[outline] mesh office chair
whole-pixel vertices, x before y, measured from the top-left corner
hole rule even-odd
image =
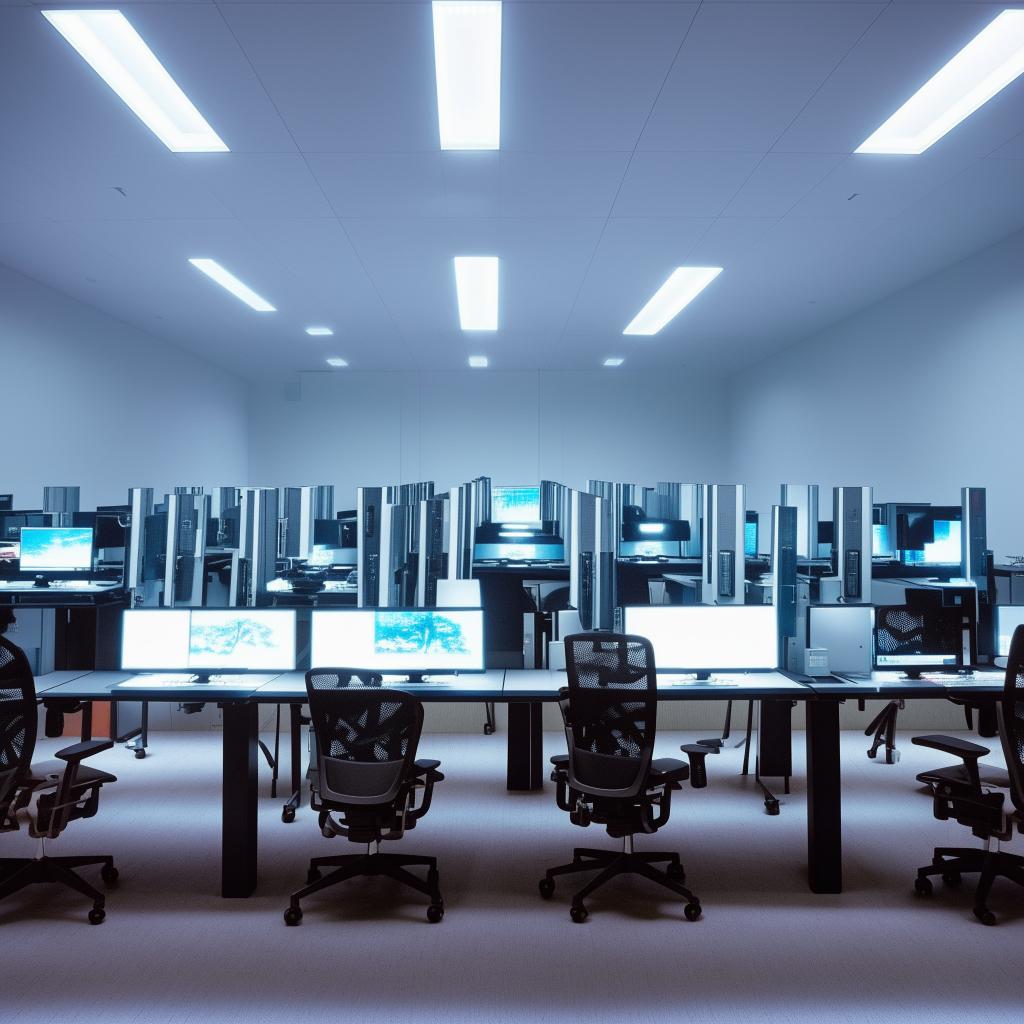
[[[327,839],[339,836],[367,846],[367,853],[311,859],[306,887],[294,893],[283,916],[287,925],[296,925],[302,920],[301,899],[356,876],[385,875],[430,897],[427,919],[436,924],[445,915],[435,857],[380,853],[381,840],[398,840],[429,811],[434,783],[444,779],[437,760],[415,760],[423,722],[423,706],[412,694],[380,687],[380,677],[344,669],[313,669],[305,674],[311,722],[316,743],[315,770],[310,774],[311,807],[318,812],[321,832]],[[426,882],[405,869],[412,865],[427,867]],[[322,877],[323,867],[337,869]]]
[[[105,918],[105,896],[79,876],[73,869],[100,863],[102,880],[109,885],[119,876],[111,856],[51,857],[45,855],[45,839],[56,839],[72,820],[94,816],[97,811],[100,787],[116,780],[116,776],[81,765],[85,758],[114,746],[109,739],[77,743],[57,752],[55,761],[31,764],[38,724],[34,679],[26,658],[20,649],[0,635],[0,831],[15,831],[20,828],[19,819],[27,820],[29,835],[40,840],[40,855],[36,858],[0,858],[0,900],[33,883],[58,882],[92,899],[93,905],[89,913],[89,923],[98,924]]]
[[[565,641],[568,687],[561,690],[561,707],[569,753],[551,758],[558,806],[569,813],[572,824],[585,827],[593,823],[604,824],[609,835],[622,841],[622,851],[576,848],[571,863],[549,869],[538,885],[542,896],[549,898],[554,894],[556,876],[597,870],[601,872],[573,896],[570,917],[579,924],[589,916],[584,899],[616,875],[635,872],[685,898],[684,914],[690,921],[701,917],[701,903],[685,885],[685,874],[678,853],[637,853],[632,846],[636,833],[653,834],[669,820],[671,795],[687,777],[694,788],[706,787],[705,757],[710,751],[705,747],[684,745],[690,764],[671,758],[654,759],[657,709],[657,687],[653,649],[646,639],[634,636],[592,633],[569,636]],[[658,862],[669,862],[666,871],[653,867]]]
[[[936,774],[940,776],[933,784],[935,818],[942,820],[955,819],[984,841],[984,848],[936,848],[930,865],[918,869],[914,890],[924,897],[934,890],[929,876],[940,875],[947,886],[959,885],[963,873],[980,873],[974,899],[974,914],[985,925],[994,925],[997,919],[986,903],[995,878],[1004,877],[1024,886],[1024,857],[999,851],[999,842],[1011,839],[1015,830],[1024,834],[1024,626],[1018,626],[1012,638],[1002,698],[997,709],[998,727],[1008,771],[1010,808],[1005,807],[1006,794],[986,780],[979,767],[979,758],[989,753],[989,749],[971,742],[943,736],[914,737],[913,743],[962,757],[962,765]]]

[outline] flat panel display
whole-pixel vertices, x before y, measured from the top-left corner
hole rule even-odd
[[[491,513],[490,522],[495,523],[515,523],[529,524],[541,521],[540,502],[540,486],[498,486],[491,489]]]
[[[409,609],[397,610],[361,609],[360,610],[312,611],[311,664],[315,667],[331,666],[386,672],[438,673],[484,671],[483,613],[481,609]]]
[[[93,529],[72,527],[26,527],[21,528],[20,537],[21,548],[20,567],[26,571],[64,571],[90,569],[92,565],[93,549]]]
[[[1024,606],[1006,605],[1000,605],[996,607],[997,635],[997,656],[1002,657],[1008,657],[1011,642],[1014,631],[1018,625],[1024,624]]]
[[[633,606],[624,608],[624,628],[627,633],[646,637],[653,645],[658,671],[719,671],[770,670],[778,667],[778,642],[776,609],[771,605],[731,606]]]
[[[957,565],[961,563],[962,556],[961,543],[961,521],[935,520],[933,526],[934,532],[932,541],[924,543],[920,549],[904,550],[904,564],[933,565]]]
[[[960,668],[963,660],[962,610],[955,608],[938,607],[912,610],[903,606],[880,606],[875,609],[875,667],[879,669],[901,669],[911,672]]]
[[[124,612],[122,634],[122,669],[142,671],[268,672],[294,670],[296,662],[295,614],[294,610],[234,609],[135,609]]]

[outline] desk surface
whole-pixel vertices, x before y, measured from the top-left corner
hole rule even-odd
[[[715,673],[710,680],[701,680],[675,673],[658,673],[658,700],[756,699],[776,697],[805,698],[813,695],[811,688],[777,672],[754,672],[750,673]],[[555,700],[561,687],[567,685],[565,672],[545,670],[507,670],[502,700]]]
[[[501,700],[504,670],[496,669],[478,673],[468,673],[460,675],[441,675],[429,677],[425,681],[416,683],[400,681],[389,682],[385,685],[414,694],[424,702],[447,702],[493,700]],[[251,698],[261,703],[293,703],[306,700],[305,676],[304,672],[292,672],[279,675],[258,688]]]
[[[920,697],[947,698],[952,696],[995,695],[1002,693],[1004,682],[1004,672],[979,670],[969,676],[937,673],[923,674],[920,679],[911,679],[896,671],[875,671],[868,677],[847,677],[840,675],[811,679],[808,684],[815,693],[824,696],[843,696],[866,699],[873,697],[892,699],[903,697]]]

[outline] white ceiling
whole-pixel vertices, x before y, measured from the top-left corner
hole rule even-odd
[[[430,8],[428,2],[146,2],[119,6],[232,151],[227,154],[174,155],[164,148],[40,15],[38,4],[0,0],[0,262],[251,379],[323,367],[325,355],[343,355],[354,368],[463,367],[469,353],[486,353],[494,368],[593,368],[607,355],[624,355],[630,368],[722,374],[801,337],[1024,226],[1024,80],[1018,80],[921,157],[853,156],[852,150],[1005,5],[969,2],[811,0],[697,3],[585,0],[505,0],[503,28],[502,145],[500,153],[443,153],[438,150]],[[456,254],[496,254],[502,259],[500,330],[491,336],[459,331],[451,259]],[[684,263],[722,265],[725,272],[686,311],[654,338],[623,337],[620,332],[673,268]],[[214,257],[278,307],[276,314],[255,314],[186,263],[193,256]],[[333,325],[333,339],[306,337],[309,324]]]

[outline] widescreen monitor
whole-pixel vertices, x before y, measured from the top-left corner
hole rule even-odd
[[[511,523],[532,524],[541,521],[540,498],[540,486],[497,486],[491,488],[491,509],[490,522],[495,523]]]
[[[626,633],[646,637],[653,645],[656,665],[659,671],[688,672],[767,670],[778,667],[778,642],[776,609],[769,605],[731,606],[631,606],[624,608],[624,629]]]
[[[483,613],[481,609],[360,609],[356,610],[316,610],[312,611],[311,664],[315,667],[337,667],[391,673],[435,673],[478,672],[484,670],[484,644]]]
[[[937,606],[911,609],[905,606],[880,606],[875,609],[875,668],[886,670],[900,669],[912,675],[925,671],[957,670],[963,663],[963,609]]]
[[[125,670],[178,672],[182,671],[231,673],[292,671],[296,664],[296,621],[294,609],[134,609],[125,611],[123,618],[121,668]]]
[[[996,611],[997,657],[1008,657],[1012,638],[1015,628],[1024,623],[1024,606],[1014,605],[998,605]]]
[[[828,649],[828,670],[849,675],[870,675],[873,665],[873,642],[874,608],[869,605],[817,605],[809,607],[808,647]]]
[[[92,567],[93,555],[93,532],[92,528],[66,527],[26,527],[21,528],[20,537],[21,550],[20,557],[20,568],[24,571],[60,571],[87,570]]]
[[[921,548],[903,550],[903,562],[908,565],[959,565],[962,559],[961,540],[961,522],[957,521],[936,519],[933,524],[933,541],[923,543]]]

